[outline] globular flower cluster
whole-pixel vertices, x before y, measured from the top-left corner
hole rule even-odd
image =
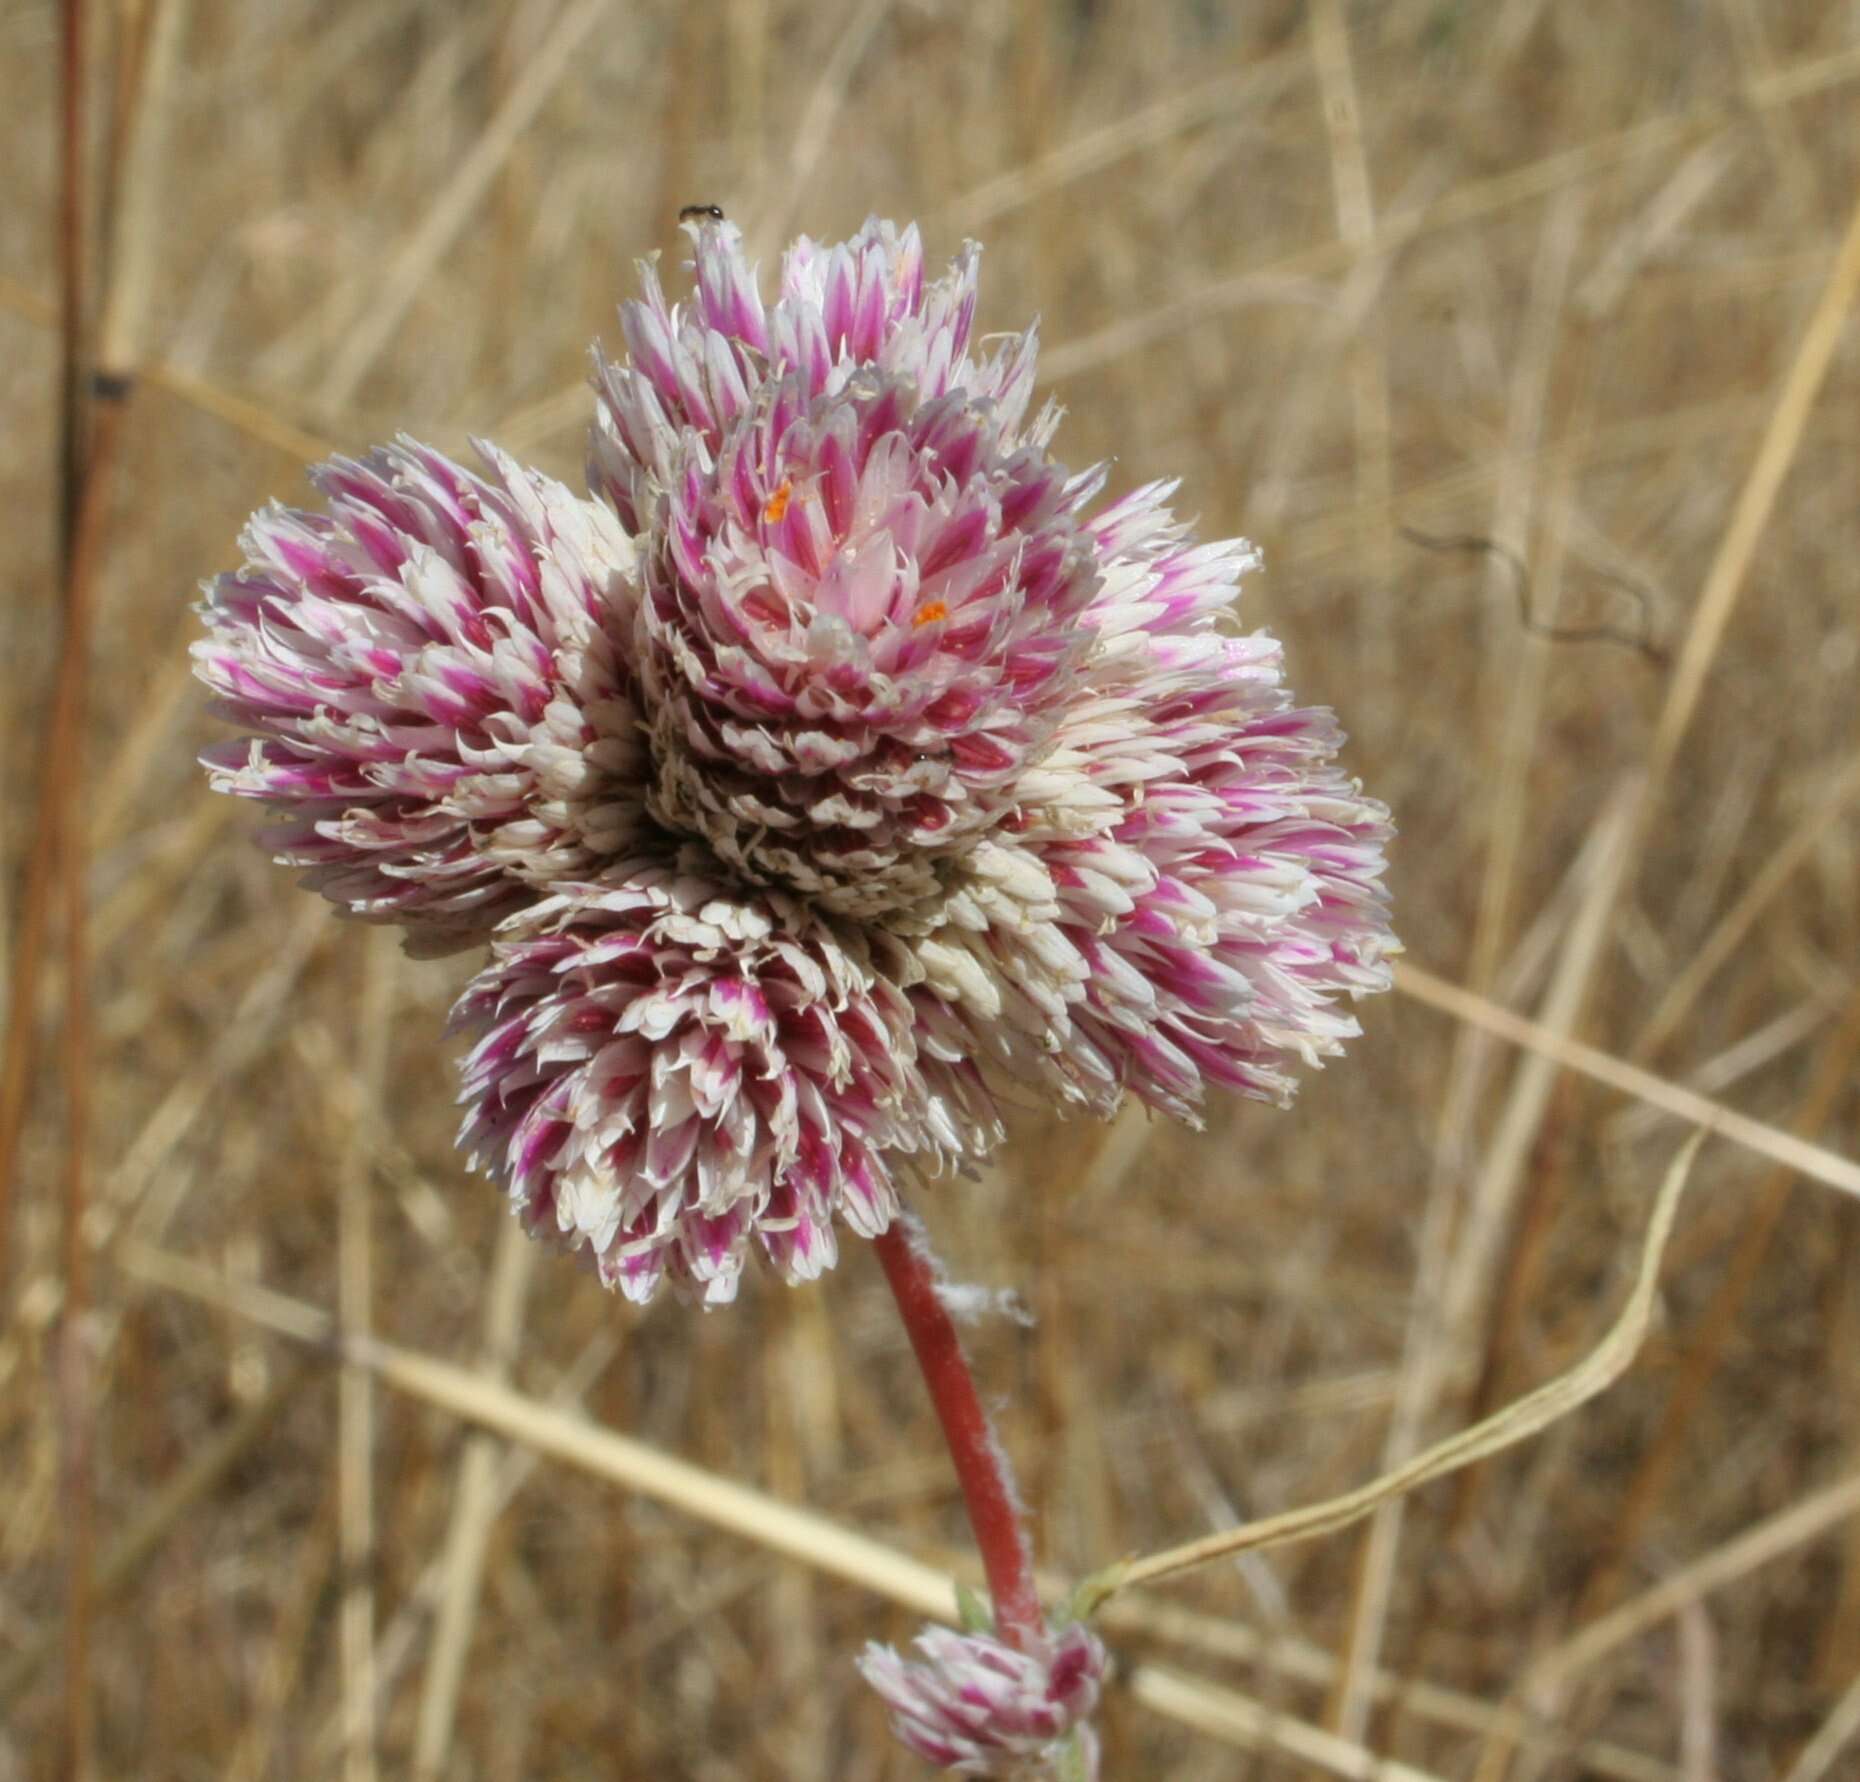
[[[930,279],[916,232],[873,221],[843,245],[793,244],[767,301],[731,224],[697,225],[693,299],[668,305],[654,270],[622,313],[626,359],[597,358],[587,498],[483,446],[477,473],[409,441],[318,470],[323,511],[265,510],[246,532],[246,567],[208,586],[197,669],[244,735],[206,757],[216,785],[278,809],[270,845],[329,898],[433,951],[489,942],[490,958],[456,1011],[477,1041],[465,1064],[465,1141],[534,1229],[588,1250],[606,1282],[643,1301],[665,1280],[711,1304],[731,1299],[750,1253],[797,1281],[832,1263],[836,1225],[870,1236],[894,1216],[897,1170],[965,1168],[997,1142],[1006,1087],[1109,1116],[1127,1095],[1193,1121],[1211,1084],[1274,1102],[1356,1030],[1347,999],[1386,987],[1385,811],[1340,770],[1331,714],[1292,703],[1272,638],[1225,625],[1254,552],[1241,542],[1196,543],[1157,483],[1105,504],[1103,469],[1070,472],[1052,453],[1057,411],[1033,410],[1034,332],[977,351],[975,247]]]
[[[894,1734],[913,1752],[953,1774],[989,1777],[1024,1775],[1034,1765],[1049,1775],[1069,1756],[1068,1775],[1086,1779],[1097,1776],[1097,1742],[1088,1722],[1099,1697],[1107,1666],[1106,1648],[1084,1624],[1075,1622],[1022,1650],[986,1633],[930,1627],[913,1640],[919,1658],[907,1661],[894,1648],[870,1643],[859,1662],[860,1672],[889,1708]]]
[[[243,537],[245,569],[212,582],[200,610],[209,636],[193,648],[197,675],[220,698],[220,713],[249,732],[203,756],[216,789],[264,800],[286,817],[263,838],[327,897],[360,915],[402,923],[422,951],[472,944],[563,876],[588,876],[640,845],[643,816],[638,785],[646,763],[629,662],[634,544],[610,511],[485,445],[482,477],[407,439],[357,462],[338,458],[313,471],[326,513],[270,507],[253,516]]]

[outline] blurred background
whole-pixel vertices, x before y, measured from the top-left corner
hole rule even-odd
[[[1860,1774],[1860,1270],[1857,1147],[1860,378],[1850,304],[1860,267],[1860,10],[1850,0],[1082,1],[699,0],[137,0],[89,6],[86,338],[129,393],[91,406],[88,685],[60,733],[58,8],[0,4],[0,487],[5,499],[3,907],[12,981],[0,1400],[0,1774],[164,1777],[915,1777],[849,1660],[919,1619],[875,1592],[556,1458],[468,1434],[459,1416],[309,1345],[333,1314],[949,1567],[969,1545],[947,1462],[878,1273],[857,1245],[809,1292],[753,1276],[730,1312],[631,1311],[559,1258],[536,1263],[453,1150],[453,1049],[437,1038],[463,963],[416,963],[295,888],[252,844],[254,810],[208,794],[192,756],[214,733],[187,667],[191,600],[260,501],[306,499],[305,462],[406,431],[454,452],[477,433],[578,481],[588,348],[653,252],[682,291],[680,205],[721,203],[766,262],[796,230],[835,239],[872,212],[921,221],[932,263],[983,239],[983,328],[1040,320],[1066,460],[1113,459],[1112,489],[1175,474],[1205,533],[1262,545],[1240,620],[1280,634],[1299,696],[1343,713],[1353,768],[1397,815],[1392,884],[1408,973],[1289,1113],[1222,1102],[1204,1131],[1030,1121],[987,1181],[943,1186],[922,1209],[958,1277],[1023,1294],[1037,1323],[985,1322],[970,1337],[1052,1566],[1062,1576],[1344,1489],[1573,1363],[1619,1305],[1655,1184],[1706,1101],[1747,1117],[1705,1149],[1666,1269],[1665,1316],[1627,1380],[1543,1438],[1354,1531],[1164,1584],[1108,1630],[1131,1679],[1105,1705],[1106,1777],[1603,1776],[1638,1782]],[[72,1123],[85,1128],[81,1239],[67,1255]],[[89,972],[65,970],[77,873]],[[74,1556],[91,1599],[70,1638]]]

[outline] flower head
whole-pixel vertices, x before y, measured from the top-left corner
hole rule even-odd
[[[1093,647],[1041,760],[1018,781],[1014,813],[991,840],[1023,894],[975,909],[952,898],[948,920],[915,947],[926,971],[923,1020],[960,1029],[970,1051],[1105,1115],[1128,1091],[1174,1117],[1195,1121],[1210,1083],[1281,1103],[1291,1098],[1294,1063],[1317,1064],[1359,1029],[1339,1000],[1386,988],[1391,942],[1381,881],[1389,815],[1336,766],[1341,735],[1329,711],[1295,706],[1282,680],[1280,646],[1266,633],[1236,636],[1219,628],[1257,554],[1238,540],[1198,546],[1167,508],[1168,485],[1149,485],[1087,520],[1101,580],[1083,620]]]
[[[990,412],[958,391],[923,405],[910,385],[863,370],[834,393],[809,400],[795,375],[765,386],[713,450],[693,433],[643,551],[638,656],[655,746],[654,814],[669,827],[701,836],[727,865],[753,882],[785,885],[828,911],[899,924],[931,916],[969,851],[1013,813],[1022,775],[1043,755],[1091,649],[1081,618],[1098,589],[1098,569],[1064,469],[1031,446],[1003,453]]]
[[[766,302],[732,225],[698,222],[692,302],[668,306],[655,271],[622,315],[628,361],[597,360],[590,502],[488,448],[482,477],[409,442],[318,471],[326,512],[264,511],[246,533],[247,568],[209,588],[198,670],[248,735],[209,754],[215,785],[283,808],[272,846],[332,899],[440,947],[496,931],[493,958],[459,1007],[480,1038],[465,1067],[466,1141],[532,1224],[592,1250],[604,1279],[643,1300],[665,1279],[713,1304],[731,1296],[747,1253],[800,1280],[833,1260],[835,1222],[873,1234],[891,1217],[895,1160],[967,1167],[997,1141],[1007,1086],[1108,1116],[1127,1094],[1192,1122],[1213,1085],[1276,1102],[1357,1029],[1346,1000],[1387,987],[1386,812],[1339,769],[1332,715],[1292,701],[1273,639],[1229,628],[1251,546],[1195,542],[1157,483],[1103,505],[1103,469],[1072,472],[1052,454],[1057,411],[1029,413],[1037,347],[1032,330],[973,352],[977,249],[929,279],[916,232],[873,221],[845,244],[795,243]]]
[[[1077,488],[1042,448],[1056,416],[1022,430],[1035,354],[1031,331],[979,364],[968,358],[978,254],[968,247],[943,279],[926,283],[918,234],[873,221],[851,241],[825,249],[802,237],[784,257],[779,298],[766,310],[732,224],[697,227],[697,293],[690,308],[670,308],[650,267],[645,299],[622,308],[631,364],[596,363],[600,408],[591,448],[592,475],[641,544],[640,667],[653,717],[655,814],[672,829],[702,837],[733,870],[754,882],[783,885],[838,913],[908,923],[938,898],[963,855],[1011,810],[1019,775],[1042,751],[1088,647],[1077,620],[1098,586],[1092,552],[1075,516]]]
[[[746,1254],[756,1248],[789,1280],[811,1279],[836,1259],[835,1219],[866,1237],[887,1227],[895,1209],[891,1154],[965,1142],[953,1116],[917,1073],[910,1005],[857,930],[834,930],[783,896],[745,895],[685,862],[635,861],[604,884],[565,887],[495,942],[492,961],[461,998],[456,1018],[482,1035],[465,1063],[466,1145],[499,1177],[531,1228],[589,1250],[605,1283],[643,1301],[668,1277],[710,1305],[732,1299]]]
[[[1035,345],[1031,329],[979,363],[968,356],[976,303],[979,249],[968,243],[941,279],[926,282],[922,245],[916,229],[872,218],[852,239],[829,247],[800,236],[783,255],[777,298],[766,306],[736,226],[721,220],[694,224],[696,289],[690,306],[668,306],[654,265],[643,266],[644,297],[620,308],[630,362],[620,365],[594,355],[598,410],[590,445],[590,484],[608,495],[629,532],[648,529],[655,496],[673,482],[686,435],[716,451],[766,380],[792,378],[801,405],[838,392],[856,375],[867,371],[909,389],[917,402],[932,402],[957,389],[990,406],[1003,440],[1013,440],[1032,396]],[[1048,410],[1033,427],[1038,441],[1057,418]]]
[[[1100,1693],[1107,1665],[1105,1647],[1083,1623],[1076,1622],[1024,1652],[988,1634],[932,1626],[912,1642],[920,1658],[908,1661],[891,1648],[872,1643],[858,1662],[862,1674],[889,1707],[893,1731],[902,1743],[926,1760],[956,1774],[995,1777],[1023,1773],[1028,1764],[1042,1764],[1050,1774],[1067,1755],[1073,1756],[1072,1776],[1096,1776],[1096,1742],[1087,1723]]]
[[[220,697],[220,712],[248,733],[205,754],[215,788],[269,802],[286,817],[265,839],[327,897],[370,919],[399,921],[432,950],[481,936],[555,879],[590,871],[635,846],[642,816],[640,741],[626,666],[634,550],[609,511],[486,446],[483,477],[408,439],[356,461],[336,458],[312,473],[328,507],[321,513],[271,506],[253,517],[244,534],[245,568],[210,583],[200,609],[209,637],[193,647],[198,676]]]
[[[1277,644],[1220,628],[1257,553],[1239,542],[1195,544],[1156,484],[1094,512],[1103,472],[1070,473],[1051,456],[1052,410],[1024,428],[1036,351],[1031,331],[980,363],[968,356],[977,258],[968,247],[942,280],[926,283],[915,233],[876,223],[830,250],[803,240],[785,257],[779,298],[766,309],[732,226],[699,224],[693,304],[668,309],[656,278],[623,315],[632,364],[600,364],[592,467],[641,547],[638,667],[653,743],[652,813],[669,829],[698,838],[736,875],[902,936],[921,1036],[1105,1114],[1128,1092],[1192,1120],[1210,1083],[1284,1101],[1295,1062],[1315,1063],[1357,1029],[1337,1000],[1384,987],[1389,943],[1379,881],[1388,815],[1334,766],[1340,735],[1328,712],[1296,707],[1282,684]]]

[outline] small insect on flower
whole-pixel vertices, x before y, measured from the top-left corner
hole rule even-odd
[[[686,205],[678,212],[678,219],[680,223],[699,220],[722,222],[725,214],[721,206],[714,203],[696,203]]]

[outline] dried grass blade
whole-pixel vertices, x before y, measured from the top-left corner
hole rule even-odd
[[[1700,1131],[1687,1140],[1666,1174],[1650,1217],[1634,1284],[1620,1315],[1595,1348],[1574,1367],[1486,1419],[1430,1447],[1409,1462],[1348,1493],[1105,1569],[1083,1587],[1081,1607],[1097,1605],[1119,1590],[1173,1576],[1239,1552],[1280,1546],[1332,1533],[1364,1519],[1381,1504],[1529,1438],[1602,1392],[1629,1369],[1653,1316],[1660,1264],[1695,1157],[1705,1135]]]
[[[1518,1045],[1556,1059],[1565,1066],[1673,1116],[1711,1130],[1719,1136],[1841,1192],[1860,1198],[1860,1163],[1743,1114],[1584,1043],[1562,1037],[1531,1020],[1405,961],[1395,964],[1396,990]]]

